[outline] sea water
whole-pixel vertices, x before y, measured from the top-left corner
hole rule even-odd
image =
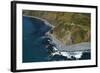
[[[23,38],[22,40],[23,42],[22,41],[23,46],[22,49],[23,47],[22,51],[23,49],[22,54],[23,60],[22,60],[24,63],[29,62],[38,62],[53,61],[58,61],[67,60],[65,61],[70,60],[77,60],[74,56],[73,58],[73,55],[71,58],[71,54],[67,53],[67,56],[61,55],[63,54],[59,54],[51,55],[52,54],[48,53],[48,49],[46,48],[44,43],[43,42],[44,38],[42,37],[46,37],[45,33],[49,31],[51,28],[50,26],[49,26],[43,21],[39,19],[26,16],[23,16],[23,26],[22,24],[23,28],[22,27],[23,31],[22,29],[23,33],[22,31],[23,35],[22,39]],[[89,52],[81,52],[81,56],[78,60],[82,60],[86,60],[91,58],[91,53]],[[77,54],[78,56],[78,51]],[[80,55],[80,52],[79,53]]]

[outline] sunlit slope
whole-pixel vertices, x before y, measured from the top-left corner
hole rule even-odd
[[[39,17],[45,19],[50,23],[56,27],[53,29],[53,35],[64,44],[68,45],[84,42],[90,42],[91,37],[90,33],[91,29],[90,27],[91,27],[90,23],[91,24],[90,22],[91,14],[87,13],[82,13],[66,12],[58,12],[42,11],[30,11],[24,10],[23,13],[25,15],[34,16]]]

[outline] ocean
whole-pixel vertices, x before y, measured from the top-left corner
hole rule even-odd
[[[23,32],[22,41],[23,41],[22,44],[23,44],[22,51],[22,59],[23,63],[32,62],[41,62],[56,61],[61,61],[66,60],[64,61],[79,60],[86,60],[91,59],[91,54],[90,50],[89,52],[81,52],[82,54],[80,58],[78,58],[78,59],[73,56],[72,55],[69,59],[68,56],[63,56],[63,55],[59,53],[54,55],[51,54],[57,52],[53,50],[52,51],[53,47],[56,47],[56,43],[53,45],[49,43],[51,41],[52,39],[50,38],[51,40],[49,40],[49,37],[44,33],[48,32],[52,27],[48,24],[46,24],[48,23],[44,21],[44,20],[33,17],[25,16],[23,16],[23,23],[22,27],[23,25],[22,34]],[[43,41],[47,40],[46,43]],[[47,43],[48,43],[50,44],[48,46]],[[66,53],[67,55],[67,52]],[[70,54],[69,55],[70,57]]]

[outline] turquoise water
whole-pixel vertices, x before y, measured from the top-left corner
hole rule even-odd
[[[26,16],[23,16],[23,53],[22,51],[23,56],[23,60],[22,60],[24,63],[29,62],[39,62],[50,61],[69,60],[75,60],[75,58],[68,59],[67,57],[59,55],[50,56],[50,53],[49,53],[47,48],[45,46],[47,45],[44,43],[43,42],[47,35],[44,34],[50,30],[52,28],[43,21],[39,19]],[[90,59],[91,55],[90,56],[90,52],[84,52],[81,58],[80,59],[80,60],[89,59]]]

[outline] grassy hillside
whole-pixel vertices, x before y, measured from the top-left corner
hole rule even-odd
[[[91,34],[90,36],[91,27],[90,29],[91,25],[89,24],[91,24],[90,20],[91,16],[89,13],[82,13],[66,12],[58,12],[42,11],[34,11],[24,10],[23,13],[23,15],[26,15],[39,17],[45,19],[50,23],[55,26],[54,30],[53,31],[53,35],[63,43],[67,45],[72,44],[83,42],[90,42]]]

